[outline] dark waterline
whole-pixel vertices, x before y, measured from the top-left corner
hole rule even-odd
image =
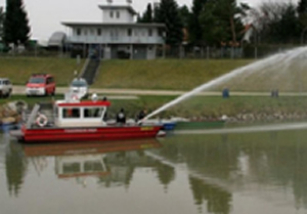
[[[273,214],[306,213],[307,201],[307,139],[307,130],[284,130],[256,133],[251,133],[204,135],[185,135],[171,136],[163,139],[105,143],[88,143],[47,145],[22,145],[10,140],[7,135],[0,135],[0,212],[5,214],[16,213],[63,213],[67,214],[100,213],[114,214],[123,213],[140,213],[144,214],[159,213],[204,213],[225,214],[229,213],[244,214],[268,213]]]

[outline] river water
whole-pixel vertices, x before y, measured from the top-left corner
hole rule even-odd
[[[130,141],[97,143],[84,143],[28,145],[23,145],[11,140],[7,134],[0,135],[0,214],[36,213],[53,214],[57,213],[74,214],[95,213],[114,214],[124,213],[131,214],[171,214],[196,214],[201,213],[226,214],[230,213],[241,214],[254,214],[265,213],[274,214],[307,213],[307,129],[300,130],[273,130],[268,132],[200,134],[195,135],[189,134],[171,135],[166,138]]]

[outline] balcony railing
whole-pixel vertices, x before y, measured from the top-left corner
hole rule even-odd
[[[95,36],[70,36],[67,40],[71,43],[77,43],[96,44],[163,44],[164,42],[162,37],[158,37],[152,36],[151,37],[145,36],[140,37],[142,36],[137,37],[133,36],[129,37],[128,36],[124,37],[116,36],[110,37],[112,36],[99,36],[101,37]]]

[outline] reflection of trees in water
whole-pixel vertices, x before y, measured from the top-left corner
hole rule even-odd
[[[170,183],[170,182],[174,180],[175,176],[175,169],[156,160],[150,157],[146,156],[143,150],[139,151],[121,152],[110,153],[106,155],[105,159],[105,163],[107,166],[110,173],[107,175],[100,177],[98,182],[105,187],[111,187],[123,185],[128,188],[133,178],[133,174],[137,168],[151,168],[157,173],[157,177],[160,183],[164,185],[165,190]]]
[[[206,184],[205,182],[199,179],[191,177],[189,177],[189,180],[192,192],[194,197],[195,203],[199,208],[201,212],[201,206],[204,202],[205,201],[207,205],[207,211],[211,213],[222,214],[226,214],[230,213],[232,197],[232,195],[224,190],[213,185]]]
[[[204,175],[223,180],[227,183],[232,183],[239,184],[243,181],[248,183],[251,182],[257,185],[273,185],[282,186],[286,188],[292,188],[296,200],[297,206],[303,205],[307,207],[307,144],[307,131],[282,131],[278,132],[274,132],[242,134],[230,134],[226,137],[222,135],[190,136],[180,136],[168,139],[159,152],[166,160],[171,160],[178,163],[178,157],[181,156],[181,160],[184,160],[190,170]]]
[[[160,182],[160,183],[164,185],[165,190],[167,190],[168,185],[175,179],[175,169],[172,167],[164,164],[158,161],[157,161],[154,167],[157,171],[157,175]]]
[[[10,143],[8,149],[6,153],[5,166],[6,164],[6,172],[7,182],[8,188],[10,195],[14,195],[17,197],[24,181],[23,179],[24,179],[26,173],[27,163],[25,158],[22,152],[21,151],[21,146],[18,144],[14,143]]]
[[[218,177],[226,179],[230,177],[231,172],[237,167],[237,159],[239,151],[236,145],[232,145],[231,143],[228,143],[228,136],[222,134],[222,137],[217,137],[213,139],[207,139],[202,136],[194,136],[191,142],[191,137],[187,136],[183,136],[172,138],[159,150],[159,154],[167,159],[178,163],[179,162],[183,161],[187,164],[190,169],[196,170],[200,172],[204,172],[209,173]]]
[[[305,133],[298,131],[285,134],[278,134],[281,136],[274,142],[253,143],[253,149],[247,152],[250,158],[250,168],[253,175],[257,179],[257,183],[263,184],[272,183],[286,187],[292,187],[297,206],[299,208],[302,204],[306,209],[307,205],[307,173],[306,169],[307,163],[307,144],[301,139],[307,139]]]

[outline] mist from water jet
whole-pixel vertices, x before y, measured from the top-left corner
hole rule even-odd
[[[206,83],[196,88],[191,91],[186,93],[172,101],[164,105],[151,113],[145,117],[142,121],[144,121],[179,103],[189,98],[194,95],[212,87],[222,84],[243,74],[248,76],[260,70],[264,70],[266,68],[276,66],[285,69],[289,66],[292,61],[302,55],[305,56],[307,55],[307,47],[301,47],[281,53],[276,54],[243,67],[234,70],[228,73]]]

